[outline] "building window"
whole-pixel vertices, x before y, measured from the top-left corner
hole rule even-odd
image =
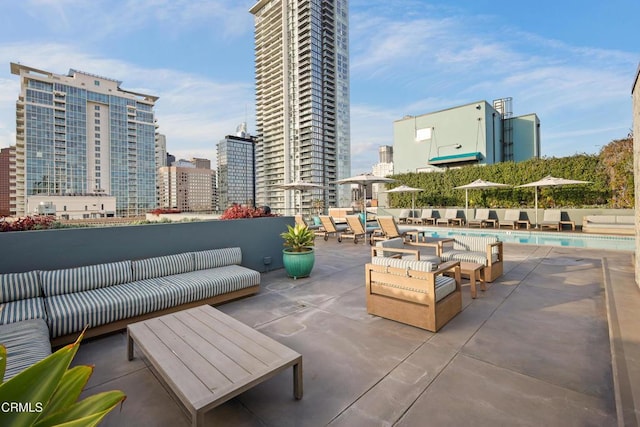
[[[96,86],[100,86],[100,81],[98,80],[94,80],[94,85]]]

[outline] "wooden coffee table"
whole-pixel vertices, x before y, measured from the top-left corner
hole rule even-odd
[[[474,300],[477,296],[476,284],[479,280],[481,290],[484,291],[486,290],[486,284],[484,278],[484,265],[475,263],[468,262],[460,262],[460,268],[461,276],[468,276],[470,281],[471,292],[471,296]]]
[[[181,311],[128,325],[128,359],[132,361],[134,342],[149,361],[162,380],[175,394],[191,415],[193,426],[203,425],[206,412],[288,368],[293,366],[294,398],[301,399],[303,394],[302,379],[302,356],[296,352],[233,318],[207,305]]]

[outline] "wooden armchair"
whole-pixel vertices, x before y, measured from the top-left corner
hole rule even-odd
[[[393,258],[376,256],[372,258],[371,263],[366,264],[365,269],[367,312],[371,314],[431,331],[436,332],[460,312],[462,307],[460,280],[460,269],[459,262],[450,262],[438,265],[428,261],[416,260],[411,261]],[[443,276],[444,272],[451,272],[453,277]]]

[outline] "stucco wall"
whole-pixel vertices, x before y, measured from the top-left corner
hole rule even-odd
[[[294,225],[293,217],[273,217],[219,221],[207,221],[187,223],[66,229],[0,233],[0,273],[19,272],[40,269],[53,269],[79,266],[130,259],[136,259],[194,251],[236,246],[242,247],[243,265],[261,272],[282,268],[282,240],[279,234],[286,230],[286,224]],[[270,258],[270,264],[265,264],[265,258]]]
[[[635,78],[632,90],[633,128],[634,140],[633,144],[634,156],[635,200],[636,222],[636,240],[635,273],[636,283],[640,288],[640,67],[639,65]]]

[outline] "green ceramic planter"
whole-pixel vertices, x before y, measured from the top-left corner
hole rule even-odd
[[[307,248],[310,250],[303,252],[291,252],[287,249],[283,249],[283,262],[285,270],[289,276],[295,279],[309,276],[313,268],[315,260],[315,254],[313,248]]]

